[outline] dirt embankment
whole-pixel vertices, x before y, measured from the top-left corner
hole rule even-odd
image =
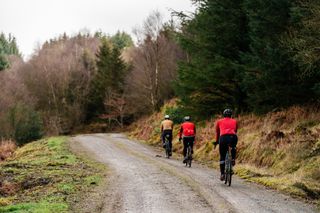
[[[312,202],[320,204],[320,112],[319,107],[292,107],[286,110],[277,112],[270,113],[264,116],[247,115],[243,115],[236,117],[240,124],[237,162],[236,172],[241,177],[290,194],[294,196],[302,197]],[[211,142],[215,138],[214,125],[216,118],[197,123],[198,130],[195,157],[198,162],[214,167],[218,167],[218,149],[213,150]],[[131,127],[130,136],[156,146],[160,145],[159,140],[160,130],[159,125],[166,111],[170,108],[176,108],[175,104],[171,102],[163,107],[162,111],[140,120]],[[174,151],[181,153],[182,147],[175,137],[174,142]],[[179,128],[177,123],[173,134],[176,136]]]

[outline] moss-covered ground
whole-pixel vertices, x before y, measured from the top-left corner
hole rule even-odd
[[[81,202],[81,197],[95,186],[99,184],[105,171],[104,166],[95,162],[76,156],[69,150],[68,137],[54,137],[30,143],[18,149],[13,156],[0,164],[0,212],[17,212],[21,213],[28,212],[37,212],[41,213],[52,212],[72,212],[76,202]]]

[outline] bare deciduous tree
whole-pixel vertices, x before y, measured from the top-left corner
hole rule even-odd
[[[142,28],[136,29],[135,32],[138,38],[138,47],[133,48],[125,55],[130,59],[133,68],[127,78],[127,88],[126,92],[128,100],[132,106],[137,108],[136,111],[151,111],[158,110],[165,100],[171,97],[173,93],[172,84],[176,77],[177,61],[182,58],[182,52],[176,43],[170,35],[170,29],[166,29],[159,12],[155,12],[149,16],[144,23]],[[133,103],[139,103],[138,106]]]
[[[84,107],[89,88],[90,81],[94,72],[94,65],[95,55],[100,43],[100,39],[86,35],[79,35],[69,38],[64,34],[62,37],[45,43],[36,53],[24,68],[24,72],[22,74],[24,82],[28,90],[35,99],[37,109],[42,112],[47,130],[52,134],[57,134],[69,131],[73,126],[80,124],[84,117]]]
[[[126,100],[123,94],[112,92],[112,93],[108,95],[105,101],[105,106],[107,110],[105,110],[109,113],[101,115],[101,118],[104,119],[108,119],[109,123],[112,121],[116,121],[121,128],[123,127],[123,121],[125,116],[127,112],[127,107]]]

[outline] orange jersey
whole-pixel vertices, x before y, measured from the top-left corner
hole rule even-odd
[[[237,126],[237,121],[234,119],[226,117],[226,118],[221,119],[217,121],[216,126],[216,141],[218,141],[220,137],[220,136],[228,134],[236,134],[237,132],[238,124]]]
[[[196,132],[196,129],[194,123],[190,122],[184,122],[181,126],[179,134],[180,139],[183,136],[195,136]]]

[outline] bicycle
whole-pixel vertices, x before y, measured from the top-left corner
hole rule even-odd
[[[186,161],[185,165],[186,163],[186,168],[187,166],[191,167],[192,161],[192,149],[190,143],[191,142],[188,142],[187,147]]]
[[[164,139],[165,137],[165,152],[166,158],[170,158],[171,151],[169,137],[170,139],[170,135],[165,135]]]
[[[225,161],[225,184],[228,184],[228,186],[231,186],[232,176],[233,173],[232,166],[233,168],[232,163],[232,159],[231,150],[232,148],[229,144],[228,146],[228,150],[226,154]]]

